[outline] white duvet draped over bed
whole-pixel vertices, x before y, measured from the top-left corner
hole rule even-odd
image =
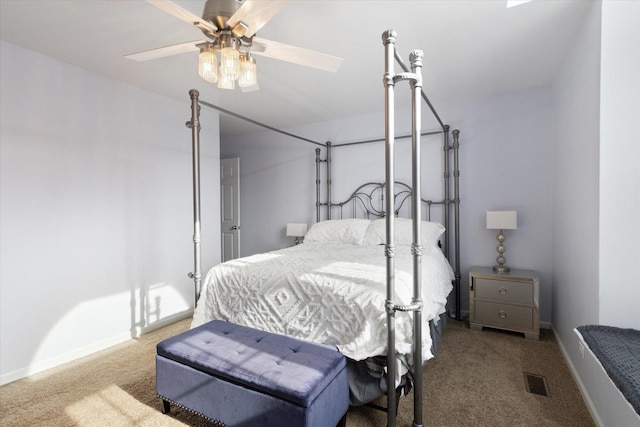
[[[215,318],[297,338],[336,346],[347,357],[356,360],[387,354],[387,319],[385,310],[386,288],[386,261],[383,245],[361,245],[329,242],[321,243],[305,243],[295,247],[233,260],[216,266],[209,271],[202,285],[201,295],[194,316],[192,328]],[[446,298],[452,288],[453,271],[436,244],[427,243],[424,247],[422,262],[422,274],[424,309],[423,314],[423,348],[424,362],[432,357],[428,322],[445,311]],[[413,293],[412,272],[412,257],[409,245],[397,245],[396,250],[396,304],[410,304]],[[396,353],[412,354],[412,317],[410,313],[396,312]]]

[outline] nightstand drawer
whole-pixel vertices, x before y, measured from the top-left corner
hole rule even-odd
[[[533,283],[529,282],[515,282],[503,280],[497,280],[481,278],[474,278],[475,297],[479,299],[487,299],[504,303],[518,303],[531,305],[533,301]]]
[[[516,306],[475,300],[475,322],[509,329],[525,329],[529,330],[533,329],[533,307],[528,307]]]

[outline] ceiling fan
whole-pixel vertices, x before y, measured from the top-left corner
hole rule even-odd
[[[129,60],[144,61],[199,50],[199,73],[202,78],[213,83],[217,83],[219,88],[234,89],[236,80],[242,91],[247,92],[258,90],[254,54],[331,72],[337,72],[344,59],[314,51],[256,37],[256,33],[285,6],[288,0],[206,0],[202,18],[186,10],[169,0],[147,0],[147,2],[201,30],[207,39],[183,43],[126,55]]]

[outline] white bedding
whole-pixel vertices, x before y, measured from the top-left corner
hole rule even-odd
[[[336,346],[347,357],[356,360],[387,354],[387,319],[385,310],[386,288],[386,261],[383,245],[368,246],[330,242],[306,242],[295,247],[233,260],[216,266],[210,270],[203,281],[201,294],[194,315],[192,328],[213,319],[220,319],[302,339]],[[437,245],[428,243],[424,247],[422,262],[423,301],[423,357],[425,361],[432,357],[428,322],[445,311],[446,298],[452,288],[453,271]],[[412,257],[409,245],[397,245],[396,250],[396,304],[410,304],[412,295]],[[412,317],[410,313],[398,312],[396,316],[396,353],[412,354]]]

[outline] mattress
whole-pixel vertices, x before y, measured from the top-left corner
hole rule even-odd
[[[336,346],[346,357],[358,361],[387,353],[386,278],[386,259],[383,245],[364,245],[330,242],[307,242],[293,247],[225,262],[212,268],[203,280],[201,293],[194,315],[192,328],[215,318],[297,338]],[[447,297],[452,288],[453,270],[437,245],[428,243],[424,247],[422,259],[423,327],[423,362],[433,357],[429,321],[444,313]],[[413,292],[412,259],[410,245],[396,245],[395,265],[395,304],[410,304]],[[410,357],[412,350],[412,315],[406,312],[396,312],[396,352]]]
[[[576,328],[584,341],[599,361],[613,382],[638,414],[640,414],[640,330],[626,329],[608,326],[594,325],[588,325]]]

